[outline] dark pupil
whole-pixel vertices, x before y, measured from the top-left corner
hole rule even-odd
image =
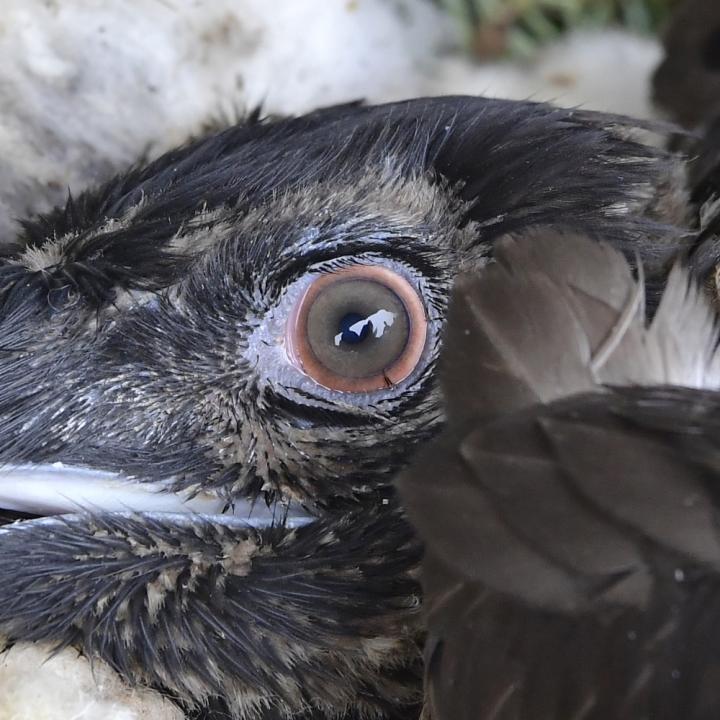
[[[366,317],[357,313],[351,312],[343,316],[339,323],[338,332],[341,336],[341,343],[352,345],[360,344],[370,334],[371,324]],[[358,323],[363,323],[359,328]]]

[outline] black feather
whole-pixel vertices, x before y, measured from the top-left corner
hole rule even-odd
[[[478,223],[478,242],[486,242],[530,226],[561,223],[565,228],[602,236],[624,246],[632,257],[632,246],[639,245],[650,260],[662,263],[677,250],[673,246],[645,240],[668,236],[667,218],[642,213],[653,205],[655,192],[672,174],[672,157],[632,136],[639,123],[615,116],[554,108],[549,105],[465,97],[450,97],[410,101],[377,107],[346,105],[295,118],[260,122],[255,119],[197,141],[123,175],[99,189],[69,199],[66,206],[25,224],[20,246],[39,247],[51,239],[69,236],[61,265],[44,276],[59,279],[62,266],[91,304],[109,302],[115,287],[159,288],[170,284],[184,269],[179,257],[168,247],[173,237],[201,212],[223,208],[241,215],[280,193],[310,184],[344,184],[391,159],[406,178],[427,173],[459,189],[459,198],[467,204],[467,218]],[[7,260],[17,256],[18,244],[7,247]],[[90,282],[84,289],[81,276]]]
[[[419,651],[415,648],[420,594],[413,574],[420,552],[407,525],[389,508],[385,513],[354,513],[290,531],[280,526],[261,531],[190,516],[182,524],[177,517],[120,514],[70,517],[9,526],[0,531],[3,552],[0,556],[0,625],[7,637],[50,643],[59,648],[75,644],[88,656],[102,658],[128,681],[161,688],[189,708],[213,702],[226,702],[233,717],[243,717],[269,705],[283,718],[314,707],[317,713],[332,705],[383,714],[416,701]],[[382,662],[372,644],[384,645]]]

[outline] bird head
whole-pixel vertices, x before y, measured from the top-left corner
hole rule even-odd
[[[442,424],[443,410],[435,372],[450,289],[458,271],[477,272],[491,259],[494,241],[545,224],[604,238],[629,252],[644,251],[652,273],[677,251],[671,225],[683,222],[682,185],[674,159],[645,142],[629,120],[532,104],[467,98],[440,98],[377,107],[341,106],[294,119],[247,122],[194,142],[126,173],[25,226],[17,241],[4,248],[0,274],[0,508],[41,517],[7,526],[0,535],[0,629],[7,638],[76,646],[107,661],[128,681],[161,688],[188,707],[221,701],[234,716],[286,717],[311,710],[322,717],[355,711],[385,716],[418,700],[418,546],[392,491],[392,477]]]

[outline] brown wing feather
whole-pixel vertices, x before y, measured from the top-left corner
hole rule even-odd
[[[534,238],[508,243],[497,264],[481,277],[463,279],[452,305],[443,378],[448,400],[448,430],[399,480],[401,493],[428,550],[423,569],[429,628],[426,656],[429,715],[435,720],[706,720],[720,717],[720,541],[716,519],[720,484],[720,394],[712,389],[717,383],[714,320],[705,302],[679,270],[649,330],[635,300],[638,287],[623,260],[610,249],[581,239],[556,238],[559,244],[544,256],[552,238]],[[592,366],[600,348],[610,348],[602,363]],[[668,378],[684,381],[688,387],[665,387]],[[606,380],[633,383],[627,387],[608,387]]]

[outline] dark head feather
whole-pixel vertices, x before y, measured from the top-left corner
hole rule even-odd
[[[279,521],[259,535],[226,522],[100,513],[10,527],[0,537],[0,630],[10,638],[76,645],[108,662],[130,680],[164,687],[188,705],[223,704],[237,716],[288,717],[297,714],[398,717],[411,712],[418,694],[416,589],[412,574],[419,557],[397,508],[391,478],[443,424],[444,412],[435,373],[450,289],[458,271],[477,272],[492,260],[499,239],[543,226],[605,238],[632,258],[642,256],[648,274],[661,283],[669,260],[691,242],[682,231],[694,211],[686,203],[682,161],[647,140],[653,130],[618,117],[521,102],[455,97],[417,100],[381,106],[346,105],[295,118],[251,121],[202,138],[69,200],[66,207],[25,223],[22,234],[3,248],[0,268],[0,463],[60,463],[116,473],[132,482],[166,481],[164,488],[218,496],[230,506],[245,502],[274,507]],[[428,315],[428,340],[419,366],[407,379],[373,394],[332,393],[291,368],[278,349],[293,295],[308,275],[363,262],[400,268],[421,295]],[[315,521],[295,531],[282,522],[286,510],[300,507]],[[249,566],[232,565],[246,548]]]

